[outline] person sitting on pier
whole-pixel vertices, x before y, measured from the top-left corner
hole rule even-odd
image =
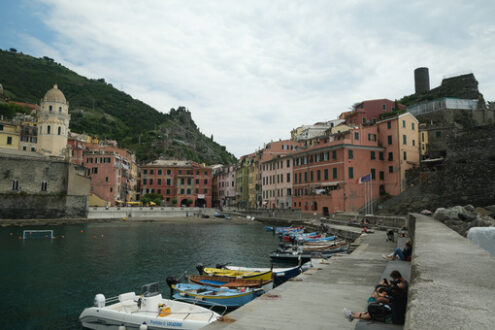
[[[397,257],[404,261],[410,261],[412,253],[412,245],[413,245],[411,240],[409,240],[405,243],[405,247],[404,249],[396,248],[392,254],[390,255],[383,255],[384,258],[389,260],[392,261],[396,259]]]
[[[390,300],[387,294],[386,289],[382,287],[378,287],[371,296],[368,300],[368,305],[367,312],[353,312],[348,309],[344,309],[344,316],[350,321],[355,320],[353,319],[372,320],[383,321],[387,323],[391,323],[392,313],[392,309],[390,305]]]
[[[407,305],[407,298],[408,282],[403,278],[401,273],[397,270],[393,270],[390,274],[391,281],[389,283],[385,278],[377,287],[383,287],[387,292],[390,298],[391,302],[390,306],[392,310],[392,323],[397,324],[404,324]]]

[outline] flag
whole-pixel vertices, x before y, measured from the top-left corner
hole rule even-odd
[[[368,174],[363,176],[359,179],[358,183],[360,184],[366,182],[370,182],[371,180],[371,174]]]

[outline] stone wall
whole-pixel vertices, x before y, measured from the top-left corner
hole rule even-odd
[[[87,217],[87,196],[72,196],[52,194],[48,195],[24,194],[20,193],[18,194],[0,194],[0,218],[7,219],[44,219],[67,218]]]
[[[439,207],[446,207],[470,204],[481,207],[494,204],[495,198],[495,150],[493,146],[495,142],[495,126],[485,126],[457,132],[448,138],[447,145],[447,155],[443,162],[429,168],[425,168],[419,173],[411,173],[408,177],[411,187],[399,196],[390,199],[379,206],[379,212],[390,214],[404,214],[408,212],[418,212],[424,209],[434,210]]]
[[[87,213],[89,186],[89,179],[80,175],[77,169],[71,164],[62,160],[54,160],[36,155],[28,155],[19,152],[10,154],[0,153],[0,219],[22,219],[86,217]],[[17,181],[17,186],[13,183]]]

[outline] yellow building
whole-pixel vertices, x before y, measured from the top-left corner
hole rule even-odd
[[[17,150],[19,148],[20,134],[20,126],[4,121],[0,121],[0,147],[5,148],[13,149]]]
[[[254,208],[256,205],[256,186],[255,163],[254,159],[256,154],[249,154],[241,158],[236,168],[236,199],[238,202],[238,206],[244,208]]]

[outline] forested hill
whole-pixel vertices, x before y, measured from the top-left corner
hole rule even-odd
[[[6,51],[0,50],[0,82],[4,89],[4,96],[11,100],[38,104],[45,93],[57,83],[69,102],[71,118],[70,129],[74,132],[95,135],[102,139],[116,139],[120,146],[136,152],[137,159],[142,162],[160,158],[191,160],[208,164],[222,163],[227,164],[235,162],[235,156],[225,150],[226,148],[213,141],[213,137],[203,135],[192,119],[191,114],[185,107],[172,108],[169,113],[162,113],[146,104],[115,88],[103,79],[88,79],[70,70],[48,57],[37,58],[19,53],[14,50]]]

